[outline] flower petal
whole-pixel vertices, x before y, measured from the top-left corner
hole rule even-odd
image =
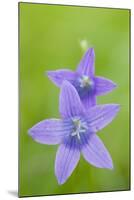
[[[96,105],[96,96],[93,94],[89,95],[88,95],[83,98],[81,98],[81,100],[85,108],[85,109],[89,110],[91,106],[92,107]]]
[[[94,65],[95,55],[94,50],[93,48],[89,48],[83,57],[78,66],[77,71],[78,73],[82,75],[86,75],[90,77],[91,79],[94,75],[94,71],[95,71]]]
[[[75,79],[76,77],[76,73],[70,70],[65,69],[61,69],[61,70],[52,71],[48,71],[47,74],[50,80],[54,83],[59,87],[60,87],[63,81],[66,80],[67,80],[72,83]]]
[[[56,156],[55,167],[55,174],[57,178],[59,184],[63,184],[69,177],[70,176],[77,165],[78,162],[80,158],[80,151],[78,147],[75,139],[74,138],[64,144],[61,144],[59,148],[58,149]]]
[[[69,118],[74,116],[78,116],[82,114],[84,111],[84,109],[79,96],[74,86],[67,81],[64,81],[64,82],[61,88],[60,97],[60,110],[61,116],[65,118]]]
[[[61,142],[66,135],[67,137],[70,133],[71,128],[72,130],[72,125],[67,121],[65,121],[57,119],[52,119],[48,120],[44,120],[38,123],[31,128],[28,132],[31,137],[36,141],[43,144],[57,144],[61,143]]]
[[[105,105],[99,105],[93,107],[93,109],[92,107],[88,113],[88,120],[89,126],[91,131],[96,132],[100,130],[110,123],[115,117],[117,114],[120,108],[121,107],[117,104],[107,104]]]
[[[111,90],[115,89],[116,85],[115,83],[108,79],[101,77],[96,77],[94,78],[95,84],[95,91],[96,95],[103,95],[107,93],[113,91]]]
[[[112,159],[109,153],[103,143],[98,136],[94,133],[92,133],[89,138],[83,137],[82,136],[83,141],[82,142],[84,143],[81,149],[81,151],[86,161],[95,166],[99,168],[107,168],[112,169],[113,167]]]

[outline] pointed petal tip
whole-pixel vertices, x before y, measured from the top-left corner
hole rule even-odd
[[[120,104],[116,104],[112,103],[114,104],[104,104],[104,108],[106,106],[107,107],[108,106],[112,108],[110,109],[113,109],[117,111],[119,111],[121,106]]]
[[[78,74],[82,75],[86,75],[90,77],[90,78],[94,78],[95,70],[94,62],[95,60],[95,55],[94,48],[88,48],[87,50],[80,61],[80,63],[78,65],[77,70]]]
[[[113,104],[113,105],[117,112],[120,110],[121,105],[119,104]]]
[[[114,169],[113,165],[108,165],[110,166],[105,166],[101,168],[106,169],[113,171],[111,170],[115,170]]]
[[[116,106],[119,110],[121,106],[120,104],[116,104]]]
[[[45,71],[44,73],[45,75],[49,75],[49,72],[51,71]]]
[[[71,70],[65,69],[61,69],[53,71],[51,70],[52,71],[47,71],[46,73],[48,77],[56,86],[61,87],[62,84],[64,80],[68,80],[69,82],[73,82],[73,79],[74,81],[76,77],[76,73]]]
[[[120,106],[121,108],[120,104],[111,104],[111,109],[114,113],[114,115],[115,117],[120,110]]]
[[[114,167],[112,159],[110,154],[109,153],[107,162],[105,162],[103,166],[101,168],[110,170],[114,170]]]
[[[44,74],[44,76],[48,76],[49,71],[45,71]]]
[[[75,140],[72,140],[71,142],[71,146],[70,147],[68,146],[70,142],[71,141],[66,141],[68,142],[65,144],[62,143],[59,147],[57,153],[56,152],[55,169],[55,175],[59,185],[61,185],[65,183],[69,178],[72,174],[76,167],[79,161],[80,157],[80,152],[78,148],[77,149],[77,144]]]
[[[110,159],[108,163],[107,164],[106,168],[110,170],[113,170],[114,168],[112,158],[110,156]]]
[[[57,180],[59,185],[62,185],[67,181],[63,180],[59,180],[57,176]]]
[[[87,52],[88,51],[94,51],[94,49],[95,48],[92,47],[88,48]]]
[[[94,78],[95,84],[95,92],[97,96],[106,95],[106,94],[111,92],[112,91],[117,88],[117,84],[111,80],[100,76],[95,76],[95,80]]]
[[[116,89],[117,88],[117,84],[113,82],[112,81],[113,87],[112,85],[111,91]]]
[[[52,76],[53,75],[52,71],[46,71],[44,75],[48,77],[51,81],[53,81]]]
[[[105,163],[107,164],[101,167],[97,167],[99,168],[111,170],[114,170],[114,168],[112,160],[108,163]]]
[[[109,166],[109,170],[114,170],[114,168],[113,163],[110,168]]]
[[[53,71],[46,71],[45,74],[47,76],[51,79],[52,74],[53,76]]]
[[[117,86],[117,84],[113,82],[113,88],[114,90]]]
[[[27,132],[29,136],[32,136],[33,134],[31,127]]]
[[[95,55],[95,52],[93,47],[89,48],[88,48],[87,52],[91,55],[89,56],[94,55]]]
[[[50,78],[52,78],[58,75],[57,73],[62,70],[48,70],[50,71],[46,71],[46,75]]]
[[[27,134],[33,138],[31,139],[35,139],[35,135],[33,130],[34,129],[30,128],[27,133],[29,133]]]

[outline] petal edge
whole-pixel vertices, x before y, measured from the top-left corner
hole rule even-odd
[[[68,80],[66,81],[72,82],[74,81],[76,77],[76,73],[70,70],[66,69],[61,69],[59,70],[51,71],[47,71],[47,75],[50,80],[57,86],[60,87],[62,85],[63,81]]]
[[[62,117],[65,118],[70,118],[76,116],[78,116],[84,113],[84,108],[82,104],[79,96],[78,93],[73,85],[67,81],[64,81],[62,85],[60,94],[59,103],[60,104],[59,107],[60,112]]]
[[[70,133],[70,129],[73,127],[67,122],[62,121],[64,120],[56,119],[50,119],[48,120],[44,120],[40,122],[35,125],[30,129],[29,129],[28,133],[32,138],[34,140],[39,143],[44,144],[57,144],[61,143],[64,137],[69,135]]]
[[[112,159],[110,155],[100,138],[94,133],[88,138],[88,142],[86,142],[81,151],[82,151],[83,156],[87,162],[91,164],[96,167],[100,168],[104,168],[113,169],[113,164]]]
[[[94,76],[95,70],[94,66],[95,56],[94,48],[89,48],[84,55],[81,60],[77,68],[77,72],[82,75],[86,75],[90,77],[91,78],[95,77]]]
[[[80,152],[76,145],[76,140],[71,140],[71,144],[70,145],[66,144],[61,144],[56,154],[55,167],[55,174],[57,178],[58,182],[60,185],[65,183],[68,178],[69,178],[76,167],[79,161],[80,157]]]
[[[95,84],[95,92],[97,96],[102,95],[104,95],[110,92],[116,88],[117,86],[114,82],[110,80],[103,77],[96,77],[94,78]]]
[[[87,118],[88,118],[88,122],[90,129],[92,132],[96,132],[102,129],[110,123],[112,122],[112,121],[116,116],[119,111],[120,107],[118,104],[105,104],[103,105],[98,105],[91,108]]]

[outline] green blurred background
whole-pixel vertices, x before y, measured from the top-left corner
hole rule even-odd
[[[129,10],[99,8],[83,7],[77,7],[39,4],[19,3],[20,43],[20,78],[19,82],[20,88],[20,108],[19,137],[20,143],[19,147],[20,151],[19,153],[20,159],[19,163],[20,171],[20,187],[19,192],[20,196],[26,196],[60,194],[88,192],[108,191],[119,190],[128,190],[130,187],[130,179],[129,175],[130,171],[129,139],[129,124],[130,120],[129,115],[129,41]],[[107,95],[98,98],[98,103],[119,103],[121,106],[121,110],[116,119],[98,134],[108,149],[113,159],[114,165],[114,170],[98,169],[88,164],[82,157],[77,167],[72,175],[64,185],[58,186],[54,171],[54,165],[57,146],[53,146],[43,145],[35,142],[27,134],[28,129],[38,122],[44,119],[54,117],[59,117],[58,105],[59,89],[45,76],[45,71],[49,70],[53,70],[61,68],[66,68],[75,70],[87,46],[94,47],[96,56],[95,67],[96,65],[96,75],[103,76],[113,80],[118,85],[117,89]]]

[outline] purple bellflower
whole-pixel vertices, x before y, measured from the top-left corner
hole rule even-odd
[[[88,163],[96,167],[101,168],[107,168],[112,169],[113,165],[111,157],[106,148],[100,139],[97,135],[96,132],[100,130],[110,123],[114,118],[119,110],[119,105],[115,104],[97,105],[90,108],[87,112],[81,101],[79,96],[74,86],[65,80],[61,87],[59,102],[59,110],[61,115],[61,119],[52,119],[44,120],[38,123],[31,128],[28,132],[31,137],[37,142],[44,144],[52,145],[56,144],[60,144],[56,155],[55,168],[55,174],[57,178],[59,184],[64,184],[72,173],[76,166],[80,158],[80,152]]]
[[[47,74],[50,80],[56,84],[59,88],[61,86],[63,81],[66,80],[70,82],[74,85],[78,92],[82,102],[84,104],[85,108],[90,108],[88,107],[96,105],[96,96],[103,95],[113,90],[116,86],[117,85],[110,80],[102,77],[95,76],[95,66],[94,68],[95,56],[94,50],[93,48],[89,48],[83,57],[78,66],[76,72],[66,69],[62,69],[54,71],[48,71]]]

